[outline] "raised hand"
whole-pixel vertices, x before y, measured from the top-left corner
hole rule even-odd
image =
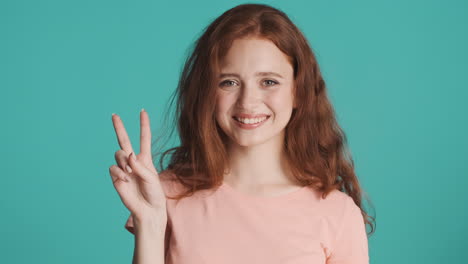
[[[140,153],[136,156],[122,121],[118,115],[113,114],[112,119],[118,142],[121,148],[115,154],[117,165],[110,166],[109,171],[115,188],[124,204],[136,219],[144,219],[148,217],[156,217],[162,221],[167,218],[166,203],[166,198],[160,182],[159,176],[153,164],[151,153],[151,132],[149,118],[147,112],[142,109],[140,113]]]

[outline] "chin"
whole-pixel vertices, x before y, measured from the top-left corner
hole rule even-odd
[[[252,147],[264,144],[270,140],[271,140],[271,137],[267,137],[269,138],[260,138],[254,139],[256,138],[251,138],[243,140],[239,139],[231,138],[231,143],[237,146],[244,147]]]

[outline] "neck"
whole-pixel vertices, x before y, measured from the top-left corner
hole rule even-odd
[[[250,146],[241,146],[233,143],[228,150],[228,154],[230,158],[229,163],[230,168],[229,172],[224,175],[224,181],[233,186],[255,189],[259,189],[265,186],[274,186],[299,185],[289,174],[284,157],[283,139],[279,137],[273,140],[273,139],[258,145]]]

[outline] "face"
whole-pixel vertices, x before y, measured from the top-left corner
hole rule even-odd
[[[285,54],[274,45],[271,41],[262,39],[239,39],[234,41],[221,63],[221,73],[218,79],[216,106],[216,120],[223,131],[230,139],[232,143],[242,146],[252,146],[274,140],[282,141],[284,137],[284,129],[290,119],[294,105],[293,86],[294,88],[293,69]],[[256,118],[238,121],[239,117],[259,117]],[[261,122],[256,124],[249,123]],[[267,116],[266,120],[262,121]]]

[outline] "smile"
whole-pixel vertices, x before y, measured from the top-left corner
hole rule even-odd
[[[246,118],[239,118],[234,116],[233,119],[237,125],[241,128],[246,129],[253,129],[258,127],[265,123],[270,117],[271,116],[268,116],[257,118],[250,119]]]

